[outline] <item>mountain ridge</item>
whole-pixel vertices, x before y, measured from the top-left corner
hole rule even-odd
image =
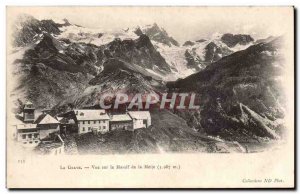
[[[280,121],[284,119],[285,96],[281,93],[283,86],[279,80],[284,62],[281,48],[284,40],[280,37],[270,42],[251,46],[245,50],[239,51],[227,56],[205,68],[204,70],[168,85],[170,89],[180,92],[195,92],[202,101],[200,105],[201,109],[199,112],[185,114],[178,112],[179,115],[188,120],[190,125],[205,133],[212,135],[218,135],[227,140],[233,140],[241,142],[258,141],[262,141],[264,137],[279,139],[284,128]],[[232,137],[230,134],[236,134]]]

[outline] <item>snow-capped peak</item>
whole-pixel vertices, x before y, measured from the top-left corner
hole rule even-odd
[[[219,39],[222,37],[222,34],[218,32],[216,32],[212,34],[210,38],[210,40],[214,40]]]
[[[68,26],[64,26],[60,29],[62,32],[59,38],[66,38],[72,40],[70,41],[79,42],[90,43],[99,46],[107,44],[117,38],[122,39],[120,40],[129,39],[135,39],[139,37],[134,33],[134,31],[127,28],[115,30],[116,29],[110,29],[90,28],[83,27],[76,25],[70,25]]]

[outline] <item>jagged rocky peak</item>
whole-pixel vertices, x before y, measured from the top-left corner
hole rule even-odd
[[[221,39],[223,43],[224,43],[229,47],[233,47],[237,45],[238,44],[242,45],[246,45],[249,44],[249,43],[254,41],[254,40],[250,35],[242,34],[238,34],[234,35],[234,34],[227,33],[227,34],[222,35]]]
[[[216,43],[212,42],[210,42],[210,43],[206,45],[205,50],[205,61],[208,62],[212,62],[217,61],[223,57],[224,56],[226,56],[234,52],[231,51],[231,50],[225,47],[218,46]]]
[[[31,16],[27,14],[21,14],[19,15],[18,15],[13,27],[13,33],[14,39],[13,46],[24,46],[29,43],[32,42],[35,35],[41,33],[39,20],[38,20]]]
[[[59,52],[59,50],[61,50],[63,46],[62,45],[59,41],[55,40],[52,36],[46,33],[43,33],[42,40],[35,46],[35,50],[38,51],[46,51]]]
[[[195,45],[195,42],[191,41],[187,41],[182,45],[185,46],[191,46]]]
[[[130,63],[136,64],[143,68],[152,70],[156,72],[165,74],[171,71],[169,66],[159,52],[156,50],[148,36],[142,33],[138,38],[134,40],[130,39],[126,39],[122,40],[118,38],[113,40],[113,41],[106,45],[106,49],[104,53],[107,58],[118,58]]]
[[[154,48],[149,37],[146,35],[140,35],[140,36],[137,40],[137,47],[141,47],[146,46],[151,48],[154,49]]]
[[[52,20],[51,19],[43,20],[39,20],[27,14],[22,14],[17,17],[17,20],[14,26],[13,32],[13,36],[15,37],[13,44],[13,45],[18,47],[21,46],[26,46],[26,45],[34,43],[39,40],[39,39],[43,34],[47,33],[53,35],[58,35],[62,32],[58,29],[64,25],[68,25],[67,23],[61,24],[56,23]]]
[[[64,22],[63,25],[67,26],[71,25],[71,24],[65,17],[62,21]]]
[[[143,34],[143,32],[139,26],[134,30],[134,33],[139,36]]]
[[[135,31],[135,32],[137,35],[146,34],[152,40],[160,43],[165,44],[171,47],[172,46],[179,46],[179,43],[172,37],[166,32],[166,30],[158,26],[157,23],[155,23],[151,25],[147,25],[143,27],[137,27]]]

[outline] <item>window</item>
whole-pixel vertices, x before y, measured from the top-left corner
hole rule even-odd
[[[32,134],[29,134],[28,137],[31,138],[32,138]]]
[[[37,138],[38,136],[38,134],[34,134],[34,138]]]
[[[106,126],[103,126],[103,129],[106,129]]]
[[[85,124],[85,121],[83,121],[83,124]]]
[[[90,124],[90,121],[88,121],[88,124]]]
[[[38,143],[38,141],[35,141],[35,143]]]
[[[26,135],[24,135],[26,134],[22,135],[22,139],[26,139]]]
[[[82,131],[85,131],[85,127],[84,128],[83,126]]]
[[[31,141],[28,143],[32,144],[34,142]]]
[[[94,124],[96,124],[96,121],[94,121]]]
[[[23,142],[23,144],[27,144],[27,142]]]

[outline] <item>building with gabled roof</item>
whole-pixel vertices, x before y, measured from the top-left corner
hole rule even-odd
[[[143,128],[148,128],[151,124],[151,116],[149,111],[128,111],[128,115],[132,118],[133,122],[133,127],[134,129]]]
[[[36,124],[17,124],[16,126],[15,124],[16,134],[16,140],[27,146],[35,146],[40,142],[39,135],[39,129]]]
[[[111,119],[110,120],[111,122],[124,121],[132,121],[131,117],[127,114],[117,114],[115,115],[111,115]]]
[[[42,139],[47,138],[50,134],[57,133],[60,131],[60,122],[53,117],[49,114],[42,113],[34,122],[34,124],[37,124],[37,126],[40,130],[40,139]]]
[[[78,133],[81,134],[89,132],[100,133],[105,133],[109,131],[109,121],[110,119],[107,113],[102,109],[96,109],[98,110],[92,109],[76,109],[74,110],[76,118],[76,119],[78,126]]]
[[[127,114],[116,114],[114,115],[110,115],[110,130],[122,129],[127,130],[133,130],[133,122],[131,117]]]
[[[41,114],[35,121],[34,123],[37,124],[59,124],[59,121],[53,117],[49,114]]]

